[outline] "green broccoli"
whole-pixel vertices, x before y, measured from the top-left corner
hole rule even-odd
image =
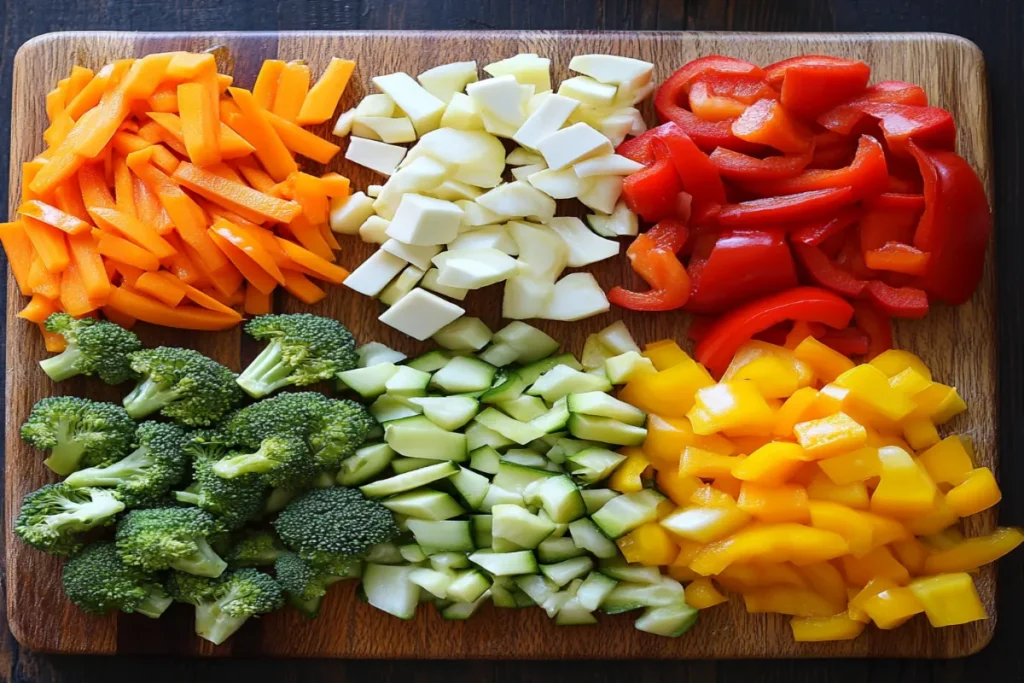
[[[249,531],[241,539],[237,540],[226,555],[226,559],[231,567],[247,567],[268,566],[272,565],[281,557],[288,554],[280,540],[272,531]]]
[[[158,618],[170,605],[172,600],[155,575],[124,563],[118,555],[115,544],[109,541],[99,541],[89,545],[69,559],[63,566],[62,581],[65,593],[72,602],[87,613],[101,615],[115,609],[128,613],[137,612],[151,618]]]
[[[211,514],[199,508],[155,508],[135,510],[128,513],[117,525],[116,540],[119,553],[126,563],[151,571],[156,571],[171,568],[202,576],[217,577],[224,571],[227,565],[211,546],[211,538],[223,532],[223,528]]]
[[[158,411],[163,415],[186,425],[203,426],[214,424],[233,409],[244,396],[235,382],[236,375],[229,369],[204,355],[189,349],[166,347],[159,347],[154,349],[138,351],[130,354],[131,368],[143,378],[124,400],[124,405],[131,418],[140,419]]]
[[[44,486],[24,497],[19,515],[14,526],[15,533],[26,543],[38,549],[57,555],[70,555],[83,546],[82,533],[97,527],[109,525],[115,521],[115,516],[126,507],[112,491],[96,488],[74,488],[63,482]]]
[[[342,461],[351,456],[365,441],[371,430],[377,426],[377,422],[363,405],[351,400],[330,399],[318,415],[319,419],[310,430],[308,440],[315,455],[322,467],[335,470],[339,469]]]
[[[152,503],[162,498],[186,476],[189,461],[183,450],[184,432],[177,426],[165,423],[147,422],[139,425],[136,434],[137,449],[125,458],[108,466],[82,469],[72,474],[65,481],[71,487],[113,487],[119,497],[129,508]]]
[[[259,475],[254,474],[225,479],[214,473],[213,467],[228,451],[228,439],[224,433],[216,430],[199,430],[189,435],[184,450],[192,459],[194,482],[185,490],[174,495],[179,501],[194,504],[214,515],[227,530],[235,530],[262,516],[268,488]]]
[[[97,402],[75,397],[49,397],[36,403],[21,430],[21,437],[30,444],[42,450],[50,450],[52,454],[43,462],[56,473],[65,476],[84,466],[104,466],[120,460],[132,450],[136,424],[124,409],[114,404]]]
[[[336,320],[309,314],[273,315],[255,317],[245,327],[246,333],[258,340],[269,340],[269,344],[239,376],[237,382],[251,397],[260,398],[286,386],[303,386],[331,379],[341,372],[355,368],[358,360],[355,350],[354,337],[348,329]]]
[[[303,559],[311,562],[317,570],[345,576],[352,564],[361,559],[372,546],[394,539],[399,533],[392,512],[376,501],[365,498],[356,488],[336,487],[309,491],[290,502],[280,514],[273,524],[283,542]]]
[[[59,312],[50,315],[45,322],[45,330],[62,335],[68,345],[65,351],[40,362],[41,369],[53,380],[59,382],[78,375],[97,376],[106,384],[118,385],[135,377],[129,363],[129,354],[142,348],[140,341],[134,333],[114,323],[87,318],[76,319],[66,313]]]
[[[168,581],[168,589],[175,600],[196,606],[196,634],[217,645],[221,644],[237,631],[249,618],[280,609],[284,603],[281,587],[274,578],[253,568],[243,568],[228,571],[218,578],[191,577],[175,571]]]
[[[274,566],[276,578],[282,588],[289,603],[307,617],[312,619],[318,616],[323,599],[330,585],[343,580],[348,577],[321,572],[294,553],[286,553],[275,562]]]
[[[294,488],[302,488],[308,486],[319,470],[318,465],[304,440],[296,437],[284,435],[268,437],[262,441],[258,449],[251,453],[232,453],[213,464],[213,472],[219,476],[228,479],[249,474],[258,474],[269,486],[284,486]]]

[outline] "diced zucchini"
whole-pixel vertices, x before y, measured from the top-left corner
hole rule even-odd
[[[492,524],[493,516],[489,514],[478,514],[469,516],[473,531],[474,544],[479,548],[483,548],[490,547],[492,542]]]
[[[465,429],[465,433],[467,440],[467,447],[471,452],[485,446],[498,450],[506,448],[514,443],[493,430],[486,427],[478,422],[474,421]]]
[[[447,572],[454,570],[467,568],[471,566],[467,556],[464,552],[440,552],[429,556],[429,562],[432,569],[439,571]]]
[[[570,413],[576,413],[593,416],[609,418],[634,426],[643,427],[646,421],[646,413],[631,405],[613,397],[606,393],[596,391],[578,394],[570,394],[567,398],[567,406]]]
[[[586,551],[576,546],[575,542],[569,537],[563,537],[561,538],[547,538],[538,545],[537,549],[537,556],[540,561],[546,563],[554,563],[584,555]]]
[[[453,431],[465,425],[476,415],[479,408],[479,402],[473,398],[458,396],[448,396],[446,397],[419,397],[409,398],[410,402],[421,407],[424,415],[432,422],[443,429]]]
[[[492,483],[480,507],[481,512],[492,512],[494,506],[504,504],[508,504],[520,506],[525,506],[521,494],[507,490]]]
[[[521,422],[510,417],[493,408],[487,408],[474,418],[479,423],[518,444],[524,445],[543,435],[544,431],[530,423]]]
[[[588,610],[581,605],[578,595],[569,599],[559,610],[555,618],[556,625],[563,626],[575,626],[590,625],[598,623],[591,610]]]
[[[461,602],[473,602],[487,591],[490,587],[491,581],[479,571],[475,569],[468,569],[458,573],[448,588],[448,598]]]
[[[492,529],[492,534],[495,539],[500,538],[508,540],[525,549],[531,549],[536,547],[555,530],[555,524],[531,513],[520,506],[504,504],[494,506],[491,511],[493,516]]]
[[[507,539],[495,536],[492,536],[491,550],[494,552],[503,553],[520,551],[524,549],[522,546]]]
[[[385,435],[388,428],[400,427],[403,429],[409,429],[413,428],[420,429],[426,429],[434,431],[446,431],[439,427],[425,416],[421,414],[411,416],[402,418],[388,422],[385,426]],[[398,399],[403,401],[408,399]]]
[[[417,544],[413,543],[409,543],[398,547],[402,559],[406,562],[415,564],[427,561],[427,556]]]
[[[597,571],[592,571],[584,580],[577,592],[576,597],[582,607],[591,611],[597,610],[602,604],[606,597],[610,594],[617,584],[617,580]]]
[[[604,365],[606,376],[613,385],[624,384],[639,375],[658,372],[650,359],[642,356],[637,351],[629,351],[625,353],[606,359]]]
[[[578,414],[571,414],[568,424],[569,432],[578,438],[625,446],[638,446],[643,444],[646,439],[647,432],[645,428],[629,425],[614,419]]]
[[[472,602],[455,602],[445,606],[441,610],[442,617],[446,620],[464,620],[468,619],[488,600],[491,595],[490,591],[486,591],[478,598]]]
[[[550,472],[505,461],[499,463],[498,471],[492,481],[492,486],[507,490],[521,497],[527,486],[535,480],[558,476]]]
[[[586,515],[586,506],[578,487],[569,476],[563,474],[540,480],[530,485],[528,489],[524,494],[524,499],[527,504],[540,506],[554,523],[568,523]]]
[[[496,367],[504,367],[511,364],[517,360],[518,352],[512,347],[505,344],[492,344],[477,355],[480,359]]]
[[[483,446],[470,452],[470,468],[476,471],[492,475],[497,473],[500,460],[500,456],[498,452],[489,446]]]
[[[569,524],[569,532],[576,545],[599,558],[613,558],[619,556],[619,551],[615,543],[602,533],[595,523],[588,518],[582,518]]]
[[[523,380],[528,385],[534,384],[543,374],[560,365],[564,365],[575,370],[583,370],[582,366],[572,354],[567,353],[542,359],[521,368],[517,371]]]
[[[451,476],[459,471],[459,466],[453,462],[441,462],[436,464],[404,473],[382,480],[363,485],[359,490],[368,497],[375,498],[391,495],[418,488]]]
[[[613,356],[613,352],[605,346],[597,334],[591,334],[587,336],[581,356],[581,362],[585,370],[589,370],[603,366],[607,359]]]
[[[479,509],[485,498],[491,482],[485,477],[469,469],[463,467],[447,481],[453,485],[461,499],[465,502],[466,506],[473,510]]]
[[[386,389],[386,382],[399,371],[399,367],[391,363],[381,363],[372,366],[345,371],[338,374],[338,378],[344,385],[357,393],[363,398],[372,399],[384,393]]]
[[[497,402],[498,408],[513,418],[520,421],[528,422],[542,415],[548,411],[546,404],[539,397],[522,395],[515,399],[507,401]],[[566,422],[568,417],[566,414]]]
[[[699,618],[699,611],[684,602],[672,605],[657,607],[648,607],[636,621],[635,626],[638,630],[658,635],[670,637],[679,637],[688,632],[697,622]]]
[[[473,543],[471,526],[468,520],[455,520],[433,521],[410,519],[408,525],[416,541],[428,556],[438,552],[471,552],[475,547]]]
[[[464,461],[467,457],[467,438],[465,434],[434,429],[429,429],[417,426],[389,425],[385,432],[385,441],[398,453],[407,457],[454,461]]]
[[[409,366],[400,366],[397,370],[385,383],[386,392],[390,395],[407,397],[424,395],[431,378],[430,373],[415,369]]]
[[[517,577],[515,580],[516,586],[534,601],[538,605],[543,605],[547,600],[558,592],[557,587],[550,580],[543,576],[536,573],[526,575]]]
[[[449,361],[447,365],[435,373],[432,380],[432,384],[447,393],[452,394],[481,391],[485,391],[490,388],[496,371],[496,367],[471,356],[457,356]]]
[[[396,454],[386,443],[378,443],[364,446],[360,448],[351,456],[343,461],[337,477],[337,483],[346,486],[357,486],[368,481],[385,470]]]
[[[420,414],[420,409],[418,407],[412,407],[386,394],[377,398],[369,407],[369,411],[374,418],[382,424],[403,418]]]
[[[452,575],[434,569],[422,568],[418,568],[409,573],[409,580],[416,585],[438,598],[443,599],[447,597],[448,588],[455,579]]]
[[[529,423],[546,434],[554,433],[566,429],[570,415],[566,402],[562,400],[558,400],[548,411],[543,414],[532,419]]]
[[[553,564],[544,564],[540,565],[540,571],[550,580],[559,587],[564,586],[574,579],[583,576],[592,570],[594,565],[593,561],[590,557],[584,556],[569,559]]]
[[[491,331],[483,321],[478,318],[467,316],[463,316],[440,330],[433,336],[433,340],[440,346],[453,351],[477,351],[483,348],[491,341]]]
[[[602,343],[616,354],[621,354],[630,351],[640,352],[639,348],[625,324],[621,320],[613,323],[609,326],[598,333]]]
[[[491,589],[491,598],[495,607],[502,608],[517,608],[519,605],[513,592],[519,592],[517,587],[509,577],[505,577],[495,576]]]
[[[586,485],[595,483],[606,478],[625,460],[625,456],[605,448],[589,447],[566,457],[565,465],[574,478]]]
[[[359,347],[355,351],[359,359],[358,367],[368,367],[383,363],[391,363],[396,364],[406,359],[406,355],[390,348],[385,345],[378,342],[369,342]]]
[[[509,449],[501,458],[502,461],[533,468],[542,469],[546,466],[547,462],[546,458],[535,451],[528,449]]]
[[[660,573],[657,567],[638,564],[630,564],[619,558],[603,561],[599,570],[602,573],[616,580],[634,584],[659,584],[664,577]]]
[[[410,575],[416,568],[409,566],[396,566],[367,563],[363,570],[361,581],[361,586],[369,604],[398,618],[408,620],[413,618],[419,602],[420,587],[410,581]]]
[[[494,385],[483,394],[480,398],[482,403],[493,404],[498,404],[515,400],[521,396],[527,385],[516,372],[503,370],[499,370],[496,375]]]
[[[400,564],[405,561],[400,549],[396,544],[388,542],[377,544],[371,547],[367,553],[365,561],[379,564]]]
[[[530,395],[541,396],[546,402],[550,404],[572,393],[581,393],[594,391],[605,392],[611,390],[611,385],[607,378],[589,374],[572,368],[566,365],[561,365],[553,368],[544,374],[531,385],[527,392]]]
[[[593,515],[610,500],[622,494],[611,489],[603,488],[595,489],[582,489],[581,492],[586,508],[586,515]]]
[[[555,525],[555,530],[549,535],[549,539],[561,538],[568,532],[568,524],[564,523],[554,522],[546,512],[542,509],[536,510],[536,514],[543,519],[550,521]],[[532,486],[536,486],[541,482],[537,482]]]
[[[466,512],[456,500],[446,493],[430,489],[419,489],[387,498],[381,501],[384,506],[396,513],[402,514],[415,519],[428,520],[449,520]]]
[[[493,339],[495,343],[507,344],[517,351],[517,363],[531,363],[555,353],[561,344],[545,333],[521,321],[514,321],[494,334]]]
[[[502,553],[485,550],[480,550],[469,555],[469,560],[494,576],[513,576],[527,574],[535,574],[539,569],[533,553],[528,550],[522,550]]]
[[[654,521],[658,518],[658,507],[666,498],[650,488],[639,491],[627,493],[612,499],[592,516],[592,520],[608,537],[615,539],[646,523]]]
[[[436,372],[446,366],[451,359],[451,355],[441,350],[434,350],[421,355],[407,363],[406,367],[430,373]]]
[[[419,458],[410,458],[398,456],[391,461],[391,465],[392,469],[395,474],[401,474],[433,465],[438,461]]]

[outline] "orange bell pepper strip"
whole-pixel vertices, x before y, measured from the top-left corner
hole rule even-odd
[[[236,167],[251,187],[261,192],[269,194],[276,184],[274,180],[254,161],[251,159],[242,158],[236,162]]]
[[[167,281],[156,272],[146,272],[139,276],[133,286],[139,293],[149,296],[171,307],[178,306],[185,296],[184,289],[168,285]]]
[[[246,184],[242,176],[230,165],[224,162],[220,162],[202,169],[224,180],[243,185]]]
[[[249,230],[259,230],[265,232],[270,232],[261,225],[241,216],[222,206],[213,203],[208,200],[200,200],[200,205],[206,213],[215,219],[221,218]]]
[[[254,148],[239,135],[223,123],[218,120],[218,144],[222,159],[233,159],[247,156],[253,152]],[[173,113],[153,112],[146,113],[154,122],[166,131],[171,138],[184,144],[183,128],[181,118]]]
[[[177,233],[171,232],[164,237],[175,249],[177,254],[162,261],[162,265],[180,280],[188,284],[194,284],[201,281],[202,275],[185,250],[185,244]]]
[[[341,244],[337,239],[328,222],[324,221],[318,225],[322,237],[332,251],[336,251],[341,249]]]
[[[181,306],[173,308],[154,300],[131,291],[123,287],[112,289],[108,303],[109,307],[133,318],[162,326],[196,330],[223,330],[236,326],[241,320],[241,316],[233,311],[231,315],[218,311],[212,311],[194,306]]]
[[[196,166],[205,167],[221,162],[221,153],[219,143],[219,113],[215,108],[217,97],[211,98],[205,85],[200,82],[183,83],[178,86],[178,99],[183,140],[190,159]]]
[[[108,258],[105,263],[112,265],[117,274],[112,276],[108,270],[108,275],[113,281],[119,274],[121,286],[127,285],[131,288],[141,275],[148,271],[146,271],[133,265]]]
[[[253,238],[249,232],[222,218],[218,218],[211,227],[218,235],[226,240],[243,252],[279,284],[284,285],[284,278],[277,264],[272,256],[258,239]]]
[[[313,224],[303,215],[298,215],[286,228],[300,245],[324,259],[333,262],[335,257],[330,247],[321,234],[317,226]]]
[[[65,109],[66,99],[64,89],[58,87],[47,93],[45,100],[45,109],[48,121],[52,124],[56,118],[62,114],[66,114]]]
[[[253,88],[253,96],[257,104],[263,109],[270,110],[273,106],[275,100],[281,73],[284,69],[286,63],[282,60],[265,60],[262,65]]]
[[[960,517],[966,517],[994,506],[1001,500],[1002,495],[993,473],[988,467],[981,467],[971,471],[965,480],[946,493],[946,501]]]
[[[864,253],[865,265],[871,269],[911,275],[922,275],[927,269],[930,257],[928,253],[909,245],[896,242],[887,242],[882,246]]]
[[[151,96],[158,86],[163,82],[171,64],[177,58],[179,53],[153,53],[135,61],[119,84],[119,89],[123,91],[126,101],[144,100]]]
[[[74,64],[70,73],[65,94],[65,102],[70,102],[91,82],[96,73],[91,69]]]
[[[285,290],[306,304],[313,304],[321,300],[326,296],[326,292],[319,287],[300,272],[284,269],[283,273],[285,277]]]
[[[319,163],[326,164],[340,151],[340,147],[316,134],[306,130],[273,112],[265,111],[263,113],[266,119],[280,138],[285,147],[293,153],[302,155]]]
[[[77,267],[72,263],[61,273],[60,296],[60,302],[64,311],[77,318],[86,315],[102,305],[103,301],[95,302],[89,298],[85,285],[79,274]]]
[[[68,266],[70,261],[64,232],[47,224],[27,216],[22,216],[21,221],[24,230],[32,244],[35,252],[39,256],[47,270],[53,273],[63,272]]]
[[[238,133],[255,148],[255,154],[272,178],[277,182],[283,181],[293,172],[297,170],[297,164],[273,128],[262,114],[264,110],[258,105],[249,91],[233,87],[229,91],[240,115],[233,115],[229,108],[222,106],[222,116],[227,116],[226,124]]]
[[[159,271],[155,274],[164,280],[165,286],[179,290],[183,293],[184,297],[201,307],[208,310],[222,313],[226,315],[237,315],[237,312],[217,299],[195,287],[176,278],[172,274],[165,271]]]
[[[61,310],[59,306],[58,302],[43,296],[37,294],[32,296],[31,300],[16,316],[34,323],[43,323],[51,314]]]
[[[265,315],[273,312],[272,299],[272,295],[261,292],[255,287],[248,283],[245,288],[245,298],[243,304],[243,309],[246,314],[255,316],[258,315]]]
[[[115,205],[117,210],[129,216],[138,217],[137,208],[135,204],[134,187],[135,183],[130,171],[123,157],[117,156],[114,160],[114,189]]]
[[[261,222],[265,220],[287,223],[291,222],[301,211],[301,206],[297,203],[282,200],[265,194],[241,184],[228,181],[184,161],[174,173],[173,179],[191,190],[215,203],[221,204],[254,222]]]
[[[182,52],[176,52],[166,68],[166,79],[179,82],[196,79],[205,74],[215,74],[217,69],[214,54],[207,52],[200,53]]]
[[[146,271],[154,271],[160,269],[160,261],[155,255],[127,240],[110,233],[99,230],[94,230],[93,235],[96,241],[96,249],[98,253],[108,258],[128,264]]]
[[[31,200],[19,206],[18,213],[58,229],[70,235],[89,232],[92,226],[88,223],[53,206],[39,200]]]
[[[107,64],[72,98],[66,103],[65,110],[71,117],[77,121],[88,111],[94,108],[99,102],[115,69],[115,64]]]
[[[149,225],[160,235],[169,240],[168,235],[173,234],[174,226],[168,214],[161,204],[159,198],[139,177],[132,176],[133,198],[137,216],[140,220]]]
[[[758,519],[766,523],[810,522],[807,491],[804,487],[790,484],[769,487],[744,481],[737,502],[737,507]]]
[[[100,309],[106,319],[126,329],[132,329],[138,320],[130,316],[108,306],[104,306]]]
[[[21,221],[0,223],[0,241],[6,254],[11,270],[20,293],[25,296],[31,293],[29,282],[29,271],[34,258],[34,249]]]
[[[95,164],[91,164],[82,167],[78,172],[78,181],[84,204],[87,209],[99,208],[110,209],[116,209],[116,202],[107,185],[101,168]]]
[[[151,126],[143,125],[139,130],[134,133],[129,131],[123,130],[117,132],[112,139],[111,143],[115,152],[126,156],[130,154],[148,148],[161,140],[153,141],[141,136],[141,132],[150,135],[158,129],[156,125]]]
[[[354,70],[356,65],[354,61],[337,58],[332,58],[325,71],[309,91],[304,100],[296,118],[296,123],[301,126],[313,125],[323,123],[332,117]]]
[[[273,113],[288,121],[295,121],[309,90],[311,77],[310,68],[305,64],[299,61],[291,61],[286,63],[280,75],[272,109]]]
[[[154,228],[132,216],[117,210],[95,208],[89,211],[100,227],[114,231],[155,255],[159,259],[169,258],[176,253],[174,247],[156,232]]]
[[[51,124],[43,133],[43,139],[50,148],[58,147],[66,138],[74,126],[74,120],[65,111],[58,111]]]
[[[322,193],[322,186],[319,179],[311,175],[301,172],[294,174],[294,198],[299,203],[306,218],[312,223],[318,225],[326,223],[328,219],[329,203],[327,196]]]
[[[971,571],[999,559],[1024,543],[1024,533],[1019,529],[1011,527],[1001,527],[989,535],[967,538],[945,549],[933,550],[925,559],[923,573],[928,575],[954,572]]]
[[[104,301],[109,294],[111,284],[101,256],[97,249],[96,239],[90,234],[78,234],[68,236],[68,243],[73,263],[76,267],[89,299],[95,301]]]
[[[747,107],[743,114],[733,122],[731,127],[733,135],[748,142],[770,146],[784,153],[800,154],[808,151],[812,145],[813,138],[809,129],[791,116],[776,99],[764,98]]]
[[[218,233],[214,228],[209,228],[208,235],[228,258],[247,281],[262,291],[269,293],[277,286],[277,281],[247,254]]]
[[[340,197],[347,197],[350,193],[350,183],[349,179],[334,172],[329,172],[320,177],[322,193],[331,198]]]
[[[49,297],[47,298],[58,299],[60,295],[60,274],[48,271],[40,258],[33,253],[32,261],[29,268],[28,279],[29,293]]]

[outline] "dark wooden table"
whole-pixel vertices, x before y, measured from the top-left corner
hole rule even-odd
[[[10,93],[12,57],[20,44],[37,34],[67,29],[152,30],[558,29],[826,31],[941,31],[963,35],[980,45],[987,60],[993,101],[999,289],[1001,464],[1000,479],[1009,499],[1001,507],[1001,523],[1024,525],[1024,460],[1019,455],[1024,449],[1024,367],[1024,269],[1020,264],[1024,243],[1019,227],[1024,217],[1016,199],[1022,177],[1024,101],[1020,84],[1024,77],[1024,0],[141,0],[0,0],[0,93]],[[1000,565],[1000,622],[994,642],[983,653],[966,660],[943,662],[896,661],[698,662],[691,663],[619,662],[468,662],[198,661],[40,656],[19,648],[7,629],[0,598],[0,681],[115,681],[250,680],[499,681],[511,683],[546,680],[671,682],[708,681],[873,681],[1024,681],[1024,664],[1019,637],[1024,631],[1024,561],[1019,553]],[[9,137],[10,101],[0,98],[0,149]],[[0,205],[6,205],[6,162],[0,165]]]

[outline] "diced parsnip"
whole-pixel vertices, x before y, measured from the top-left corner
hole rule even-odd
[[[357,105],[355,109],[356,116],[367,117],[392,117],[395,112],[395,102],[389,95],[381,93],[366,95]]]
[[[380,321],[411,337],[422,341],[434,335],[441,329],[463,315],[466,310],[421,288],[417,288],[402,298],[379,317]]]
[[[345,137],[349,135],[351,131],[352,124],[356,115],[355,109],[350,109],[340,114],[332,131],[332,134],[339,137]]]
[[[410,150],[408,162],[421,156],[428,156],[454,168],[451,178],[479,187],[495,187],[500,183],[504,170],[505,149],[498,138],[483,131],[465,131],[448,128],[442,128],[422,136],[418,144]]]
[[[357,234],[364,222],[374,214],[373,201],[362,192],[357,192],[347,197],[336,197],[331,199],[330,204],[329,223],[333,232],[344,234]]]
[[[392,279],[396,277],[407,265],[406,261],[382,250],[378,250],[354,270],[344,281],[344,286],[371,297],[376,297]]]
[[[571,273],[555,283],[553,295],[541,317],[552,320],[574,321],[609,311],[610,305],[604,292],[592,274],[588,273]]]
[[[651,82],[654,65],[650,62],[614,55],[598,54],[576,55],[570,60],[569,69],[590,77],[602,83],[614,85],[627,90],[635,90]]]
[[[430,268],[426,273],[420,284],[424,288],[456,300],[460,301],[464,300],[468,293],[468,290],[464,288],[450,287],[438,284],[437,279],[440,273],[439,269],[435,268]]]
[[[439,65],[421,73],[417,78],[420,84],[431,94],[446,103],[451,101],[455,93],[461,93],[467,84],[478,80],[477,65],[475,61],[466,61]]]
[[[580,178],[571,167],[558,170],[546,169],[527,176],[527,181],[534,187],[555,199],[569,199],[577,197],[585,189],[589,182]]]
[[[380,244],[384,244],[389,239],[385,233],[390,222],[380,216],[370,215],[363,223],[360,227],[358,233],[360,237],[364,242]]]
[[[552,94],[543,99],[537,108],[526,120],[513,136],[513,140],[525,147],[536,149],[543,139],[562,128],[563,126],[579,105],[578,101],[564,96]]]
[[[403,195],[398,208],[387,231],[389,237],[414,245],[441,245],[452,241],[456,238],[463,215],[462,211],[455,203],[410,193]]]
[[[474,106],[469,96],[460,92],[456,92],[448,103],[441,120],[441,127],[469,131],[484,131],[483,121]]]
[[[618,89],[613,85],[603,84],[594,79],[587,76],[578,76],[561,81],[557,94],[574,99],[591,106],[609,106],[613,104]]]
[[[606,137],[588,125],[581,122],[560,130],[544,138],[538,145],[538,149],[544,157],[549,168],[559,170],[591,157],[613,153],[613,147]]]
[[[421,136],[437,128],[446,105],[442,100],[431,94],[407,74],[400,72],[373,78],[374,85],[384,93],[390,96],[398,107],[411,119],[417,133]]]
[[[539,280],[553,282],[566,267],[568,258],[568,249],[562,239],[546,226],[533,225],[511,220],[506,226],[519,248],[519,263],[527,269],[524,275],[528,274]]]
[[[502,317],[511,320],[524,320],[542,317],[554,293],[554,286],[551,282],[527,276],[517,276],[509,279],[505,282],[503,295],[502,310]]]
[[[518,246],[504,225],[490,225],[481,227],[460,234],[453,242],[447,245],[449,250],[485,248],[496,249],[512,256],[519,255]]]
[[[604,175],[615,175],[628,176],[645,168],[642,164],[617,154],[611,154],[598,157],[593,157],[575,164],[573,168],[577,176],[581,178]]]
[[[522,53],[513,57],[489,64],[482,68],[485,72],[496,78],[507,75],[511,75],[521,84],[534,86],[536,92],[543,92],[551,89],[550,74],[550,60],[531,53]]]
[[[406,155],[406,148],[363,138],[351,138],[345,158],[355,163],[388,176],[393,174]]]
[[[515,180],[523,180],[527,181],[531,175],[538,173],[547,169],[547,165],[542,161],[539,163],[523,166],[513,167],[511,172]]]
[[[550,228],[560,236],[568,248],[568,267],[582,267],[615,256],[619,253],[620,247],[618,242],[603,238],[595,234],[579,219],[575,217],[555,217],[548,224]]]
[[[508,153],[506,160],[506,164],[510,166],[525,166],[537,164],[544,162],[543,157],[522,147],[518,147]]]
[[[464,214],[462,221],[462,226],[470,228],[506,222],[508,217],[494,212],[477,203],[476,201],[462,200],[456,200],[455,204],[463,210]]]
[[[373,204],[374,211],[379,215],[389,220],[393,219],[403,195],[407,193],[423,193],[436,187],[443,182],[450,169],[442,163],[430,157],[424,156],[416,159],[401,168],[387,180]]]
[[[606,213],[613,212],[622,192],[624,179],[620,176],[598,176],[590,179],[590,182],[578,196],[579,200],[585,205],[592,209]]]
[[[534,217],[542,221],[546,221],[553,217],[556,209],[555,201],[529,184],[523,181],[517,181],[499,186],[479,197],[476,202],[481,205],[500,215],[514,217]]]
[[[512,137],[526,119],[526,106],[529,96],[524,99],[522,87],[513,76],[507,75],[470,84],[466,89],[475,109],[479,113],[488,132],[505,137]]]
[[[442,247],[437,245],[413,245],[404,243],[393,238],[390,238],[380,247],[385,251],[390,253],[398,257],[424,271],[431,267],[431,259],[441,251]]]
[[[516,260],[504,253],[496,249],[483,248],[448,251],[435,257],[434,262],[440,271],[438,283],[442,285],[472,289],[478,289],[502,281],[515,274],[518,268]]]
[[[416,140],[416,133],[410,120],[406,117],[396,118],[355,116],[352,127],[352,135],[381,141],[391,144],[412,142]]]
[[[483,321],[475,317],[465,316],[444,327],[433,338],[438,345],[453,351],[479,351],[491,341],[492,332]]]
[[[416,266],[411,265],[406,268],[390,283],[382,290],[378,298],[385,305],[392,306],[415,288],[424,275],[424,271]]]
[[[424,193],[430,196],[440,199],[449,201],[464,200],[474,200],[484,192],[481,189],[455,180],[445,180],[440,184]]]
[[[634,125],[634,118],[628,114],[612,114],[597,122],[596,129],[602,134],[606,136],[614,147],[617,147],[631,131]]]

